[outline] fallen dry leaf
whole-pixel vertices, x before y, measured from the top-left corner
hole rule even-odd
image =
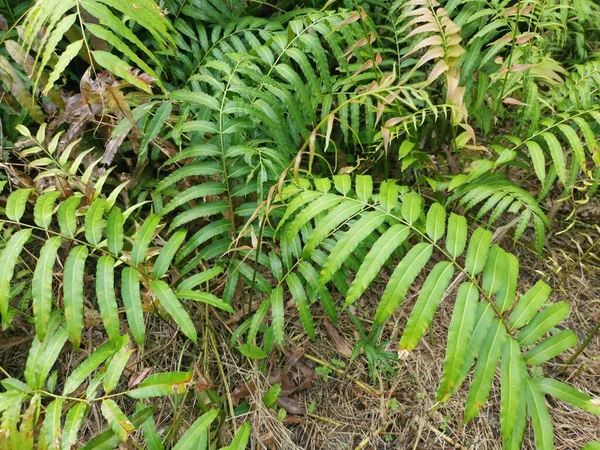
[[[342,337],[333,324],[329,319],[325,319],[324,323],[327,333],[334,345],[335,350],[341,355],[350,358],[352,354],[352,348],[344,338]]]

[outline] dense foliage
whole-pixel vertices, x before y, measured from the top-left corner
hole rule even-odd
[[[324,314],[334,323],[358,301],[382,272],[389,274],[369,331],[365,330],[350,359],[366,357],[373,373],[393,371],[382,330],[411,290],[418,293],[398,342],[398,358],[408,358],[426,333],[442,300],[454,305],[437,401],[444,404],[466,382],[468,390],[463,419],[470,422],[486,403],[498,368],[501,390],[500,425],[505,448],[519,449],[529,422],[539,450],[554,448],[546,395],[600,416],[599,401],[544,373],[542,364],[579,344],[577,334],[559,325],[569,314],[569,304],[551,301],[551,288],[541,280],[524,292],[519,280],[519,259],[495,242],[506,233],[541,255],[552,218],[547,217],[550,201],[575,204],[570,220],[575,220],[577,208],[596,196],[600,171],[600,60],[594,59],[600,42],[600,7],[590,0],[447,1],[425,0],[255,3],[238,0],[42,0],[29,2],[2,1],[0,68],[2,107],[0,310],[3,330],[31,330],[33,338],[23,373],[2,372],[0,435],[9,448],[113,448],[130,439],[151,448],[245,448],[252,432],[247,421],[227,443],[217,431],[233,408],[209,395],[201,402],[202,413],[183,436],[159,434],[153,419],[152,397],[183,396],[198,382],[192,364],[176,372],[153,373],[136,381],[126,380],[127,367],[149,340],[148,315],[170,321],[192,345],[215,342],[211,318],[240,313],[241,321],[228,339],[246,359],[261,360],[287,342],[286,321],[298,319],[311,339]],[[106,430],[94,436],[79,433],[91,414],[104,417]],[[86,330],[95,325],[105,333],[105,343],[91,342]],[[79,363],[64,369],[56,361],[70,351]],[[88,310],[100,311],[97,325],[86,319]]]

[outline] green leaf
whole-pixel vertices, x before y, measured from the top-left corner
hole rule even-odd
[[[138,399],[159,397],[185,393],[191,381],[193,376],[192,372],[166,372],[153,374],[149,376],[142,382],[138,388],[128,391],[127,396]]]
[[[115,260],[110,256],[104,255],[99,258],[97,263],[96,280],[96,288],[97,302],[100,310],[100,314],[107,334],[112,341],[117,342],[120,336],[120,324],[114,284],[114,268]]]
[[[25,211],[28,199],[34,189],[18,189],[10,194],[8,197],[5,209],[6,218],[7,217],[11,220],[18,222],[22,217]]]
[[[96,62],[105,69],[134,86],[141,90],[151,94],[152,91],[148,83],[143,82],[134,76],[135,70],[128,64],[112,53],[97,50],[91,52]]]
[[[219,413],[218,408],[207,412],[198,418],[184,434],[172,450],[187,450],[195,448],[202,434],[204,434],[209,428],[212,423],[217,417]]]
[[[47,229],[50,225],[52,221],[52,216],[56,200],[62,195],[59,191],[54,191],[43,194],[38,198],[34,207],[34,221],[39,227]]]
[[[528,414],[530,416],[534,431],[535,441],[537,450],[554,450],[554,433],[551,418],[547,409],[544,396],[539,390],[535,384],[531,379],[526,378],[526,398]]]
[[[26,364],[29,372],[33,372],[32,376],[28,377],[28,386],[32,389],[41,389],[44,385],[47,377],[55,363],[68,337],[66,330],[62,326],[57,329],[55,333],[51,333],[51,325],[49,325],[46,339],[40,346],[41,351],[35,360],[30,362],[29,357]]]
[[[91,439],[83,448],[83,450],[111,450],[117,448],[122,441],[120,436],[116,435],[112,429],[108,429]],[[131,416],[130,423],[136,428],[146,421],[152,414],[155,408],[153,407],[148,407],[136,412]]]
[[[154,418],[151,416],[141,425],[144,437],[144,442],[146,446],[147,450],[165,450],[160,436],[158,432]],[[143,404],[139,401],[136,405],[136,410],[143,410]]]
[[[504,283],[504,277],[507,272],[506,258],[506,252],[495,243],[490,249],[488,255],[484,268],[482,283],[484,291],[490,296],[498,293]]]
[[[465,263],[465,268],[470,275],[475,276],[481,272],[485,266],[492,239],[492,233],[488,230],[481,228],[477,228],[472,235],[467,251]]]
[[[503,350],[505,340],[507,335],[502,323],[498,318],[493,318],[491,327],[489,329],[480,351],[473,378],[466,402],[464,421],[468,422],[476,417],[488,398],[495,372]]]
[[[300,211],[288,226],[286,232],[287,238],[291,241],[304,225],[318,214],[329,210],[334,207],[344,199],[337,194],[325,194],[318,198]]]
[[[428,261],[433,252],[433,248],[431,244],[423,243],[419,243],[411,249],[397,266],[389,280],[379,304],[374,319],[374,325],[382,325],[394,312],[399,305],[403,302],[407,292],[413,282]]]
[[[277,344],[283,345],[284,337],[284,309],[283,290],[282,286],[278,286],[272,290],[271,295],[271,305],[272,323],[274,335],[274,339]]]
[[[63,234],[69,237],[74,237],[77,230],[77,219],[76,212],[81,200],[81,195],[74,195],[59,204],[57,215],[60,231]]]
[[[295,272],[290,272],[286,278],[286,282],[294,300],[299,313],[300,319],[307,333],[311,339],[315,338],[315,332],[311,313],[306,293],[298,276]]]
[[[402,202],[402,215],[405,220],[411,225],[416,222],[419,218],[422,212],[423,208],[423,199],[415,192],[410,192],[406,193],[403,197]]]
[[[472,337],[475,324],[475,316],[473,313],[477,307],[479,293],[477,288],[472,282],[465,282],[459,287],[448,333],[448,340],[442,380],[438,389],[436,397],[437,401],[445,402],[458,387],[460,379],[461,372],[466,360],[468,347]]]
[[[542,149],[538,143],[534,141],[526,141],[525,143],[528,148],[532,160],[535,173],[539,180],[544,184],[546,177],[546,164],[544,154]]]
[[[155,277],[159,278],[165,275],[177,251],[185,239],[187,232],[186,230],[179,230],[174,233],[161,250],[158,257],[155,262],[152,272]]]
[[[504,312],[510,308],[514,303],[518,279],[519,269],[519,261],[517,257],[510,253],[506,252],[504,254],[504,266],[499,289],[496,295],[496,302],[500,312]]]
[[[36,122],[40,124],[44,123],[46,116],[42,111],[36,102],[35,98],[31,93],[23,81],[20,75],[11,64],[4,56],[0,55],[0,79],[19,103]]]
[[[420,341],[430,324],[448,286],[454,273],[454,268],[452,262],[441,262],[436,264],[428,276],[423,285],[399,343],[399,351],[403,350],[412,351]]]
[[[303,258],[308,258],[316,247],[321,244],[324,239],[343,223],[358,213],[363,209],[363,205],[352,200],[347,200],[338,205],[326,215],[323,219],[318,222],[318,226],[316,226],[310,234],[307,240],[302,253]]]
[[[467,223],[465,217],[451,213],[448,222],[448,230],[446,238],[446,248],[452,258],[456,259],[462,254],[466,246],[467,234]]]
[[[258,346],[251,344],[247,343],[239,346],[237,348],[240,353],[250,359],[254,360],[258,360],[266,358],[268,354]]]
[[[396,186],[396,180],[386,180],[381,183],[379,194],[379,201],[381,206],[385,211],[390,212],[397,206],[398,202],[398,186]]]
[[[321,272],[320,286],[326,284],[340,268],[359,244],[386,220],[387,215],[380,211],[372,211],[365,214],[354,224],[350,228],[337,242],[328,257]]]
[[[156,231],[161,218],[161,216],[153,214],[147,218],[137,232],[136,237],[131,254],[131,260],[133,264],[138,265],[144,262],[148,248]]]
[[[446,225],[446,212],[443,206],[438,203],[431,204],[431,206],[427,214],[426,229],[427,234],[435,243],[439,240],[444,236]]]
[[[212,110],[216,111],[220,111],[221,107],[220,101],[213,96],[202,92],[196,91],[193,92],[188,90],[177,90],[170,93],[171,98],[177,101],[193,106],[204,106]]]
[[[40,251],[40,255],[33,275],[32,284],[33,309],[36,334],[41,341],[45,340],[46,332],[46,327],[50,319],[50,315],[52,307],[52,294],[53,296],[52,282],[54,270],[53,270],[57,255],[58,250],[62,242],[61,237],[57,236],[48,239]]]
[[[524,399],[524,381],[527,375],[527,372],[521,356],[519,344],[513,339],[509,337],[505,342],[502,358],[501,379],[501,405],[500,418],[503,441],[508,444],[512,439],[516,429],[523,427],[517,420],[520,404]],[[523,417],[523,421],[527,420]]]
[[[540,280],[522,296],[509,317],[509,324],[513,330],[518,329],[526,325],[537,313],[539,309],[547,300],[551,291],[550,285],[541,280]]]
[[[104,399],[101,404],[101,410],[102,414],[107,421],[113,431],[121,440],[123,442],[128,438],[129,433],[135,430],[134,426],[123,412],[113,400],[109,399]]]
[[[554,379],[546,378],[534,379],[535,383],[541,392],[550,395],[575,407],[580,408],[595,415],[600,416],[600,405],[595,404],[593,398],[588,395],[581,392],[571,386]]]
[[[68,395],[75,391],[92,373],[95,370],[107,359],[110,357],[114,350],[114,346],[111,341],[107,341],[99,347],[87,358],[72,371],[66,381],[63,390],[63,395]]]
[[[367,203],[371,198],[373,191],[373,181],[371,176],[367,175],[357,175],[355,179],[356,191],[358,199],[365,203]]]
[[[107,237],[107,244],[109,251],[115,255],[119,255],[123,247],[124,229],[123,231],[124,221],[124,216],[122,212],[119,208],[113,207],[107,221],[107,227],[106,231]]]
[[[213,182],[211,183],[203,183],[189,188],[177,195],[165,206],[161,212],[161,214],[165,215],[173,211],[174,211],[182,205],[187,204],[199,198],[204,198],[210,196],[216,196],[226,191],[225,185],[221,183]]]
[[[543,311],[539,313],[522,329],[518,335],[518,340],[521,345],[529,345],[535,342],[568,316],[570,311],[570,307],[568,303],[563,301],[551,305]]]
[[[62,435],[62,441],[61,450],[71,450],[72,446],[75,445],[78,439],[78,434],[83,424],[89,406],[84,402],[78,402],[68,410]]]
[[[407,238],[410,232],[409,228],[401,224],[396,224],[389,228],[375,243],[365,258],[350,287],[346,296],[345,306],[351,304],[360,297],[371,283],[391,255]]]
[[[232,313],[234,312],[233,308],[227,303],[221,299],[210,293],[190,290],[178,290],[176,293],[177,297],[183,299],[187,299],[196,301],[210,305],[222,310]]]
[[[210,280],[216,276],[222,273],[224,269],[220,266],[216,266],[211,268],[207,270],[196,274],[181,281],[177,287],[177,291],[190,290]]]
[[[85,262],[88,255],[88,247],[83,245],[74,247],[70,252],[65,262],[63,274],[63,301],[66,326],[69,332],[69,338],[72,344],[78,349],[81,341],[81,332],[83,324],[83,293]]]
[[[568,184],[566,167],[565,158],[561,145],[557,138],[550,132],[545,132],[540,135],[545,141],[549,149],[554,165],[555,169],[560,181],[561,181],[566,188]]]
[[[107,395],[114,390],[118,384],[129,359],[134,350],[129,348],[129,339],[127,335],[121,337],[122,341],[121,346],[113,356],[109,364],[107,364],[106,374],[103,381],[104,390]]]
[[[570,146],[573,151],[576,160],[580,167],[585,167],[585,153],[583,145],[576,132],[572,127],[564,123],[560,123],[562,124],[558,124],[558,128],[566,139]]]
[[[245,422],[238,430],[235,436],[230,445],[221,449],[222,450],[246,450],[248,442],[250,438],[251,431],[252,431],[251,427],[250,422]]]
[[[577,344],[578,338],[576,334],[570,330],[564,330],[546,339],[528,351],[524,356],[525,362],[529,365],[539,365],[553,358]]]
[[[121,279],[121,292],[126,314],[128,324],[135,341],[138,345],[143,346],[145,338],[145,325],[140,291],[139,278],[139,273],[136,268],[129,267],[123,268]]]
[[[2,269],[0,272],[0,313],[2,317],[2,322],[7,324],[10,296],[10,286],[17,261],[25,243],[31,235],[32,230],[29,228],[18,231],[12,235],[2,251],[0,258],[0,266]]]
[[[106,207],[106,201],[102,198],[98,197],[91,205],[86,213],[84,223],[84,228],[86,240],[92,245],[97,246],[102,239],[102,231],[104,228],[106,223],[103,218]]]
[[[65,399],[61,398],[55,398],[46,408],[46,413],[44,423],[44,428],[45,438],[47,443],[53,443],[56,447],[60,443],[61,431],[61,423],[62,411]]]
[[[163,307],[174,320],[181,329],[183,333],[195,343],[197,342],[197,333],[194,324],[174,293],[164,281],[160,280],[150,282],[150,287],[160,302]]]
[[[62,53],[55,64],[53,70],[48,77],[48,81],[42,91],[45,96],[51,90],[55,83],[65,71],[67,67],[73,58],[78,54],[82,47],[84,41],[83,39],[70,43]]]
[[[340,175],[334,175],[333,177],[335,189],[339,192],[344,196],[347,196],[351,189],[351,179],[350,175],[346,174]]]

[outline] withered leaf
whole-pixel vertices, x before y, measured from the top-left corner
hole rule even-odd
[[[284,396],[280,396],[277,402],[279,407],[283,408],[289,413],[295,415],[306,415],[306,410],[305,406],[296,400],[290,397]]]
[[[325,319],[324,324],[328,335],[333,343],[335,350],[341,355],[350,358],[352,354],[352,348],[344,338],[343,338],[329,319]]]

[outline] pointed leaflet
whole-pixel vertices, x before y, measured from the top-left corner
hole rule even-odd
[[[28,199],[30,195],[34,190],[32,189],[19,189],[9,194],[6,204],[5,211],[5,215],[11,220],[19,222],[22,217],[25,211]]]
[[[506,332],[502,323],[499,319],[493,318],[491,327],[489,329],[480,351],[473,378],[466,402],[464,421],[467,422],[476,417],[487,400],[495,373],[496,368],[501,356],[506,336]]]
[[[62,195],[59,191],[46,192],[48,193],[43,194],[38,198],[34,207],[34,221],[39,227],[44,228],[48,228],[52,221],[52,216],[56,200]]]
[[[115,260],[110,256],[104,255],[99,258],[97,263],[96,282],[96,286],[97,302],[100,310],[100,314],[106,331],[110,339],[115,342],[120,338],[120,325],[118,313],[118,308],[115,294],[114,279],[114,268]]]
[[[401,210],[403,218],[411,225],[418,220],[422,212],[423,204],[423,199],[415,192],[408,192],[403,196],[402,201],[402,210]]]
[[[475,276],[481,272],[485,266],[492,238],[492,233],[488,230],[481,228],[477,228],[472,235],[467,251],[465,263],[465,268],[470,275]]]
[[[119,255],[123,247],[124,229],[123,231],[124,221],[124,216],[121,210],[117,207],[113,207],[107,221],[107,227],[106,229],[108,250],[115,256]]]
[[[501,379],[501,405],[500,418],[503,441],[507,444],[512,440],[515,429],[519,428],[523,425],[518,423],[517,420],[520,404],[524,399],[524,383],[527,373],[523,360],[521,357],[519,344],[511,337],[508,337],[505,342],[502,356]]]
[[[252,431],[251,427],[250,422],[245,422],[240,428],[237,432],[235,436],[230,445],[221,449],[222,450],[246,450],[248,442],[250,438],[251,431]]]
[[[258,308],[252,317],[251,324],[248,332],[247,339],[247,343],[252,344],[256,338],[260,328],[263,323],[267,313],[271,304],[271,300],[272,299],[268,298],[263,300]]]
[[[139,387],[127,392],[128,397],[139,399],[165,396],[182,393],[186,392],[188,385],[192,382],[193,374],[190,372],[166,372],[164,373],[156,373],[149,376],[141,383]]]
[[[320,284],[323,285],[329,281],[360,243],[367,237],[386,220],[387,215],[379,211],[373,211],[365,214],[354,224],[350,228],[337,242],[329,255],[321,272]]]
[[[495,243],[490,249],[484,268],[482,283],[484,291],[490,296],[496,294],[504,283],[503,283],[506,272],[506,252]]]
[[[309,257],[312,252],[326,237],[347,220],[361,211],[364,206],[352,200],[346,200],[330,211],[322,220],[318,221],[317,225],[309,236],[303,249],[302,256],[305,258]]]
[[[351,188],[351,180],[350,175],[346,174],[340,175],[334,175],[333,177],[335,189],[339,192],[345,196],[350,192]]]
[[[426,229],[427,235],[435,242],[441,239],[444,235],[446,227],[446,212],[442,205],[438,203],[431,204],[431,206],[427,214]]]
[[[436,264],[428,276],[423,285],[399,343],[399,350],[405,350],[412,351],[422,338],[430,324],[454,273],[454,268],[451,262],[441,262]]]
[[[585,167],[585,153],[583,145],[576,132],[572,127],[564,123],[562,123],[557,126],[561,132],[566,139],[573,152],[576,161],[580,167]]]
[[[40,255],[35,269],[32,281],[32,291],[34,320],[37,336],[42,342],[45,338],[46,332],[46,327],[49,321],[52,304],[53,291],[52,286],[53,270],[58,250],[62,242],[61,237],[58,236],[48,239],[40,251]]]
[[[578,336],[570,330],[563,330],[558,333],[546,339],[528,351],[523,358],[528,365],[539,365],[553,358],[577,344],[578,340]]]
[[[194,324],[174,293],[166,283],[160,280],[150,282],[150,287],[160,302],[160,303],[167,312],[174,320],[181,329],[183,333],[195,343],[197,342],[197,333]]]
[[[289,289],[295,301],[300,317],[302,323],[310,338],[314,340],[315,334],[314,327],[309,305],[307,299],[306,293],[298,276],[293,271],[287,275],[286,281]]]
[[[177,251],[185,239],[187,232],[186,230],[179,230],[174,233],[161,250],[158,257],[155,262],[152,272],[155,277],[160,278],[166,273]]]
[[[143,432],[144,440],[147,450],[165,450],[160,436],[158,433],[157,427],[153,417],[151,415],[141,426]],[[138,402],[136,405],[136,411],[142,410],[144,406],[142,402]]]
[[[348,291],[345,304],[346,306],[352,303],[362,295],[391,255],[407,238],[410,232],[409,228],[401,224],[396,224],[389,228],[375,243],[363,261]]]
[[[0,313],[3,323],[8,323],[8,313],[10,297],[10,285],[14,272],[18,257],[21,252],[24,245],[31,235],[32,229],[25,229],[19,231],[12,235],[8,242],[5,246],[0,256]]]
[[[373,192],[373,181],[371,176],[365,175],[356,175],[355,182],[356,188],[355,188],[358,199],[365,203],[369,202]]]
[[[28,386],[32,389],[42,389],[48,376],[58,357],[68,337],[66,330],[62,326],[57,329],[55,333],[51,333],[49,325],[46,339],[40,346],[41,351],[35,361],[30,364],[29,358],[27,364],[32,370],[33,374],[29,377]]]
[[[237,350],[243,355],[248,358],[252,360],[258,360],[267,358],[268,354],[263,350],[259,347],[253,344],[246,343],[241,345],[237,347]]]
[[[191,290],[200,285],[210,280],[216,276],[222,273],[224,269],[220,266],[216,266],[185,279],[179,283],[177,287],[177,291],[184,290]]]
[[[106,207],[106,202],[103,198],[97,197],[86,212],[84,223],[84,228],[86,240],[92,245],[97,246],[102,239],[102,231],[106,224],[103,218]]]
[[[129,433],[135,430],[134,426],[123,412],[113,400],[109,399],[104,399],[101,404],[101,410],[102,414],[107,421],[113,431],[123,442],[126,440]]]
[[[381,325],[391,316],[399,305],[403,302],[407,292],[414,280],[421,271],[433,253],[433,247],[427,243],[419,243],[411,249],[397,266],[389,280],[377,309],[374,319],[375,325]]]
[[[567,186],[567,173],[566,168],[565,157],[560,143],[556,137],[552,133],[548,132],[541,133],[541,137],[545,140],[550,152],[554,165],[554,167],[559,178],[563,185]]]
[[[500,286],[496,295],[496,300],[497,306],[500,312],[504,312],[510,308],[514,302],[518,280],[519,266],[519,261],[517,257],[510,253],[506,252],[504,254],[504,263],[502,279]]]
[[[172,200],[167,203],[162,210],[160,214],[165,215],[175,210],[180,207],[200,198],[205,198],[211,196],[216,196],[226,191],[225,185],[221,183],[214,182],[210,183],[203,183],[193,186],[174,196]]]
[[[61,233],[69,237],[73,237],[77,230],[77,219],[76,212],[81,200],[81,196],[77,195],[73,195],[64,201],[60,203],[57,214],[58,222]]]
[[[163,102],[156,111],[152,119],[146,128],[145,134],[140,146],[138,160],[143,161],[147,152],[147,148],[150,142],[152,142],[160,133],[163,127],[169,118],[172,108],[172,104],[169,102]]]
[[[88,251],[87,246],[75,246],[70,252],[65,262],[63,274],[63,299],[65,320],[71,342],[78,350],[81,340],[81,332],[83,324],[83,291],[85,262],[88,255]]]
[[[325,194],[318,198],[300,211],[292,222],[288,226],[286,232],[288,239],[292,239],[306,223],[320,213],[327,211],[334,207],[344,199],[337,194]]]
[[[57,398],[50,403],[46,408],[46,411],[43,428],[45,436],[46,442],[56,446],[60,443],[61,429],[61,423],[62,411],[65,399],[61,398]]]
[[[42,92],[45,96],[51,90],[55,83],[60,77],[64,72],[71,61],[79,52],[81,49],[84,41],[82,40],[77,41],[73,42],[67,46],[58,59],[54,65],[54,69],[50,74],[47,82]]]
[[[533,380],[541,392],[552,396],[571,405],[596,415],[600,417],[600,405],[591,397],[566,384],[554,379],[546,378],[540,378]]]
[[[134,75],[135,70],[128,64],[115,55],[105,51],[98,51],[91,51],[95,61],[102,67],[128,83],[150,94],[152,93],[150,85],[140,80]]]
[[[139,273],[136,268],[129,267],[123,268],[121,279],[121,294],[126,314],[128,324],[132,335],[135,341],[138,345],[143,346],[145,337],[145,327],[142,303],[141,299],[139,281]]]
[[[525,143],[530,153],[531,158],[533,163],[534,170],[539,180],[544,184],[546,177],[546,163],[543,151],[539,144],[534,141],[526,141]]]
[[[451,213],[448,222],[448,230],[446,238],[446,248],[451,257],[455,259],[461,255],[465,249],[467,236],[467,225],[465,217]]]
[[[444,403],[456,389],[467,354],[467,350],[472,337],[475,323],[475,316],[474,311],[476,311],[479,294],[476,286],[470,282],[465,282],[459,287],[450,325],[448,335],[448,341],[444,369],[444,373],[435,399]]]
[[[547,300],[551,291],[550,286],[540,279],[538,282],[523,295],[509,317],[509,323],[512,330],[520,328],[527,324],[537,313],[540,308]]]
[[[114,346],[111,341],[107,341],[99,347],[88,357],[71,372],[66,381],[63,390],[63,395],[68,395],[77,389],[92,373],[95,370],[114,352]]]
[[[217,408],[205,413],[197,419],[181,438],[173,448],[173,450],[186,450],[194,448],[198,442],[202,434],[207,431],[212,423],[217,418],[219,411]]]
[[[536,446],[536,450],[554,450],[554,433],[551,419],[546,405],[544,396],[539,390],[535,383],[530,378],[526,378],[526,398],[528,414],[531,420],[533,426]]]
[[[119,348],[113,356],[111,360],[107,365],[106,369],[106,373],[103,380],[103,385],[105,393],[108,394],[114,390],[120,381],[123,371],[133,351],[129,346],[129,339],[128,334],[120,338]]]
[[[551,305],[544,310],[536,315],[520,332],[517,337],[518,340],[521,345],[528,345],[532,344],[553,328],[568,316],[570,311],[570,307],[568,303],[563,301]]]
[[[153,214],[147,218],[137,232],[136,237],[131,254],[131,260],[133,264],[138,265],[142,263],[145,259],[147,251],[161,218],[162,217],[158,215]]]
[[[176,296],[181,299],[187,299],[196,301],[201,302],[231,313],[235,313],[231,305],[210,293],[190,290],[177,290]]]
[[[62,435],[61,450],[70,450],[77,441],[79,431],[82,425],[88,409],[88,405],[84,402],[78,402],[68,410]]]
[[[107,429],[107,430],[97,435],[93,439],[89,440],[82,450],[114,449],[119,447],[120,443],[122,442],[121,437],[117,435],[112,429]],[[134,428],[141,426],[152,414],[155,408],[156,407],[148,407],[138,411],[137,411],[131,416],[130,421]]]
[[[396,180],[387,180],[381,183],[379,195],[379,201],[381,206],[384,210],[388,212],[394,209],[398,202],[398,186],[396,186]]]
[[[273,289],[271,293],[271,304],[272,324],[275,342],[280,345],[283,345],[284,337],[284,312],[283,289],[281,285]]]

